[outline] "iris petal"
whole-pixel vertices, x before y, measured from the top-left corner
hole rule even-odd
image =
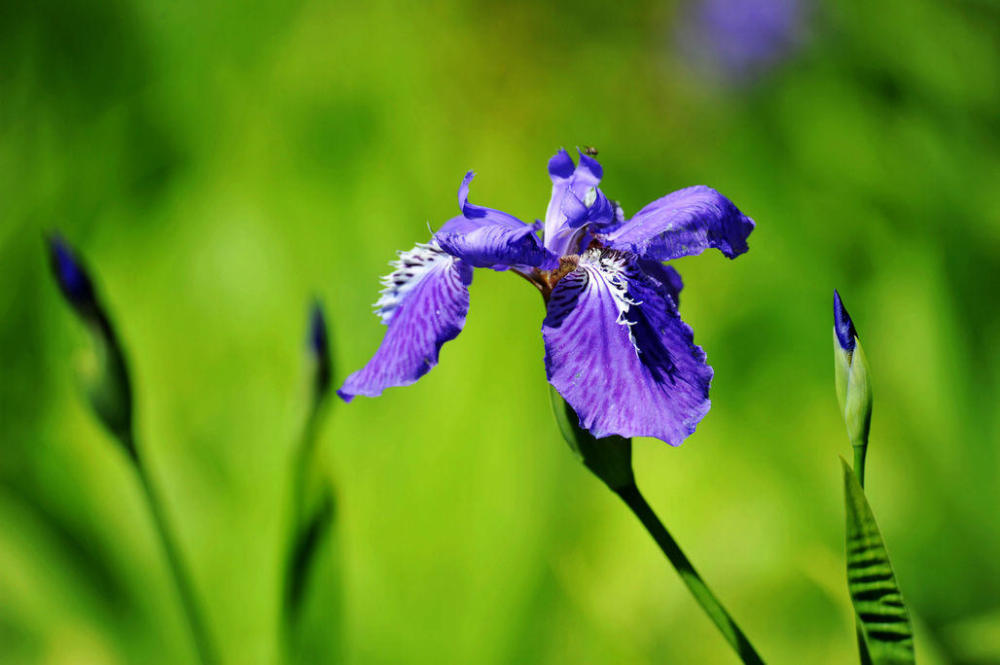
[[[671,300],[675,308],[679,306],[679,298],[680,292],[683,288],[683,281],[681,275],[672,266],[663,264],[658,261],[646,259],[639,259],[637,263],[642,272],[658,286],[662,294]]]
[[[472,268],[464,262],[442,251],[435,241],[405,252],[392,264],[396,269],[382,281],[385,287],[376,306],[376,312],[388,329],[377,351],[364,367],[347,378],[337,394],[348,403],[355,395],[378,396],[385,388],[412,384],[437,364],[440,347],[458,335],[463,328],[469,305],[468,285],[472,282]]]
[[[647,205],[632,218],[616,229],[605,234],[604,241],[611,248],[629,251],[644,257],[660,261],[698,254],[709,248],[719,249],[726,257],[733,258],[748,250],[747,239],[755,226],[753,220],[745,215],[727,198],[708,186],[699,185],[676,191]]]
[[[672,445],[679,445],[694,429],[710,408],[708,393],[713,371],[706,363],[704,351],[694,343],[691,329],[681,320],[674,305],[666,299],[661,286],[644,275],[632,256],[621,252],[590,250],[581,257],[578,267],[560,281],[552,292],[542,329],[546,352],[546,371],[550,382],[576,411],[582,426],[598,438],[611,435],[656,437]]]
[[[554,267],[556,260],[542,245],[536,233],[539,225],[529,225],[504,212],[472,204],[468,200],[469,185],[475,174],[469,172],[464,178],[459,190],[459,205],[464,215],[449,220],[434,236],[443,250],[475,267],[489,267],[500,270],[516,265],[538,267]]]
[[[546,213],[544,228],[545,246],[558,256],[567,253],[569,241],[574,235],[574,230],[587,223],[603,225],[613,221],[614,208],[598,187],[604,171],[598,161],[581,152],[579,165],[575,165],[572,159],[565,150],[560,150],[550,159],[548,168],[553,187]]]

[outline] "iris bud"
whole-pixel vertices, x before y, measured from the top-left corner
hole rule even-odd
[[[853,323],[836,289],[834,295],[834,324],[833,331],[836,392],[849,437],[856,452],[856,459],[860,459],[859,477],[863,478],[863,460],[868,441],[872,409],[872,391],[867,360]]]
[[[132,431],[133,399],[130,380],[122,348],[109,317],[98,298],[91,279],[84,265],[76,253],[57,235],[51,235],[48,240],[50,265],[55,279],[64,297],[84,324],[90,336],[93,362],[83,372],[84,385],[91,407],[102,423],[125,447],[133,459],[136,455]]]
[[[310,313],[308,344],[309,353],[313,364],[313,396],[314,404],[318,404],[323,401],[329,392],[332,374],[332,364],[330,350],[328,327],[321,302],[317,299],[313,303]]]

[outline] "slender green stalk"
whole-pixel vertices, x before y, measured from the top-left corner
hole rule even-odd
[[[692,564],[644,498],[636,485],[633,483],[614,490],[637,517],[675,568],[691,593],[739,656],[743,663],[760,665],[764,663],[746,636],[697,572]]]
[[[293,494],[292,515],[292,529],[293,533],[297,532],[302,526],[306,513],[307,473],[314,448],[316,444],[321,412],[321,408],[312,408],[309,413],[294,456],[292,487]]]
[[[865,463],[866,459],[867,441],[863,444],[853,446],[854,456],[854,471],[857,476],[862,489],[865,485]]]
[[[219,661],[203,617],[191,579],[184,565],[179,549],[172,536],[167,518],[145,466],[139,457],[134,456],[135,467],[147,501],[148,506],[175,582],[200,662],[206,665],[215,665]],[[128,444],[134,450],[134,440]]]
[[[312,460],[320,426],[324,413],[324,404],[319,403],[310,410],[293,460],[292,477],[292,499],[288,533],[283,607],[285,630],[289,632],[298,612],[307,570],[312,562],[316,540],[325,528],[323,521],[329,518],[326,492],[328,488],[318,486],[317,482],[310,483],[309,465]],[[317,519],[322,522],[314,523]]]
[[[549,390],[554,414],[560,431],[572,450],[589,470],[622,499],[640,521],[675,568],[695,598],[739,656],[747,665],[760,665],[764,662],[756,652],[746,636],[698,574],[691,563],[641,494],[636,484],[632,468],[632,452],[631,439],[615,436],[596,439],[579,425],[579,417],[554,389]]]
[[[862,488],[864,488],[865,482],[865,466],[867,447],[867,440],[853,445],[854,459],[854,471]],[[872,665],[872,661],[867,644],[865,640],[863,629],[860,618],[856,616],[856,637],[858,648],[860,665]]]

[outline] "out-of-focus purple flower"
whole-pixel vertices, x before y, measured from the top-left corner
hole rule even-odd
[[[711,70],[719,78],[736,83],[752,80],[782,61],[797,49],[805,40],[809,0],[693,0],[682,12],[677,25],[677,40],[682,53],[700,68]]]
[[[654,436],[676,446],[691,433],[709,408],[708,389],[713,374],[689,327],[679,317],[677,304],[682,282],[675,270],[662,262],[716,248],[731,259],[744,252],[755,223],[724,196],[707,186],[688,187],[654,201],[626,221],[623,211],[597,187],[604,173],[596,160],[582,153],[578,164],[562,149],[548,163],[552,192],[544,221],[529,225],[506,213],[468,202],[471,172],[463,179],[458,196],[462,215],[445,223],[429,242],[399,255],[375,309],[388,328],[383,342],[367,365],[348,377],[338,394],[347,402],[357,395],[378,396],[386,387],[411,384],[436,364],[440,347],[460,333],[466,317],[473,266],[514,271],[535,285],[546,300],[547,314],[542,324],[547,378],[579,416],[581,426],[596,436]]]

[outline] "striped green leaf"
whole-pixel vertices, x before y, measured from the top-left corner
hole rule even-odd
[[[872,664],[877,665],[906,665],[915,663],[913,635],[909,615],[897,584],[885,545],[871,509],[855,474],[842,458],[845,482],[847,570],[849,592],[867,644]]]

